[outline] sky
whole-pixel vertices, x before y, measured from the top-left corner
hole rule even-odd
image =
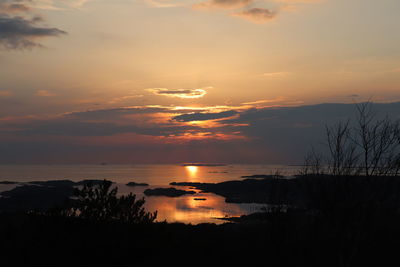
[[[164,163],[197,162],[252,163],[300,163],[308,147],[322,143],[324,125],[353,116],[355,103],[371,100],[380,104],[375,107],[396,117],[400,112],[400,106],[395,104],[400,100],[400,0],[237,0],[0,0],[0,163]]]

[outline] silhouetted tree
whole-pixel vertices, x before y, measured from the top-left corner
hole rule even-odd
[[[386,175],[393,174],[394,170],[397,174],[399,166],[398,162],[400,151],[399,121],[391,121],[387,115],[384,119],[376,120],[375,118],[375,114],[372,109],[372,104],[367,102],[357,105],[358,116],[357,127],[355,130],[354,142],[361,151],[363,172],[366,176],[381,175]]]
[[[116,221],[132,223],[147,223],[154,222],[157,216],[157,211],[153,213],[146,212],[143,206],[145,202],[144,198],[140,199],[136,199],[136,195],[131,193],[125,196],[117,197],[118,187],[111,189],[112,183],[111,181],[104,180],[102,183],[95,185],[88,183],[84,185],[82,189],[77,189],[75,193],[75,198],[72,203],[71,207],[61,210],[61,215],[72,217],[76,217],[96,221]]]
[[[350,119],[345,122],[340,122],[335,125],[330,127],[326,126],[326,134],[327,142],[329,150],[329,154],[327,168],[328,166],[328,173],[334,175],[354,175],[358,171],[357,167],[359,155],[356,151],[357,147],[354,143],[351,136]]]
[[[324,173],[332,175],[354,175],[377,176],[399,175],[400,171],[400,124],[398,120],[392,120],[387,116],[382,119],[377,119],[375,112],[373,112],[371,102],[356,104],[357,115],[356,122],[352,124],[350,119],[344,122],[340,122],[332,126],[326,126],[326,139],[328,150],[328,154],[325,159],[312,150],[306,157],[304,167],[300,174],[319,174]]]
[[[312,148],[306,155],[304,159],[304,163],[300,171],[300,175],[321,175],[325,172],[323,164],[323,157],[320,153],[316,152],[314,148]]]

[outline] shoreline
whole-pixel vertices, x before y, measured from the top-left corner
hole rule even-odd
[[[131,188],[143,188],[143,193],[146,198],[163,197],[177,198],[191,196],[197,203],[196,199],[205,200],[200,193],[210,193],[223,198],[225,203],[242,204],[284,205],[299,209],[311,210],[325,208],[330,205],[352,205],[357,202],[382,201],[391,205],[396,205],[395,200],[400,198],[400,177],[366,177],[360,176],[356,177],[340,176],[300,176],[289,179],[282,177],[274,178],[269,175],[254,175],[246,177],[258,177],[214,183],[188,182],[171,182],[169,186],[155,187],[148,184],[131,182]],[[69,180],[50,180],[48,181],[35,181],[24,183],[5,181],[0,181],[3,186],[16,186],[9,190],[0,193],[0,211],[20,211],[32,209],[44,210],[62,204],[67,199],[73,196],[74,188],[89,183],[99,184],[104,180],[84,180],[77,182]]]

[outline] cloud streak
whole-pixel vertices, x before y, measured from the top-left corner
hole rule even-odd
[[[162,0],[144,0],[147,4],[153,7],[160,8],[169,8],[176,7],[185,6],[187,5],[186,3],[182,3],[182,1],[178,1]]]
[[[148,91],[153,93],[154,94],[159,96],[174,97],[184,99],[191,99],[200,98],[204,97],[207,93],[206,88],[196,89],[175,89],[157,88],[153,88],[151,89],[147,89]]]
[[[248,5],[254,1],[252,0],[208,0],[210,1],[206,1],[195,4],[192,7],[195,9],[212,9],[216,8],[223,9],[234,9],[243,7]]]
[[[47,90],[39,90],[36,92],[36,96],[47,97],[56,96],[56,94]]]

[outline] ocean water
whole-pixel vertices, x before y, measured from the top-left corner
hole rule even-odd
[[[196,224],[201,223],[223,223],[219,218],[243,215],[258,211],[265,205],[257,204],[240,204],[226,203],[223,197],[210,193],[198,193],[194,195],[187,195],[175,198],[156,196],[147,197],[142,193],[146,188],[169,187],[170,182],[203,182],[216,183],[231,180],[242,180],[241,176],[260,174],[272,174],[279,173],[286,176],[291,176],[298,172],[299,167],[282,165],[235,165],[213,166],[192,166],[170,165],[104,165],[0,165],[0,181],[7,181],[24,182],[68,179],[74,181],[80,181],[86,179],[107,179],[113,181],[118,188],[120,194],[134,193],[139,197],[145,197],[146,201],[145,207],[149,211],[158,211],[157,221],[179,222]],[[130,182],[148,183],[149,187],[129,187],[124,184]],[[16,185],[0,185],[0,192],[12,189]],[[195,200],[195,198],[205,198],[206,200]],[[178,187],[182,189],[189,189],[186,187]]]

